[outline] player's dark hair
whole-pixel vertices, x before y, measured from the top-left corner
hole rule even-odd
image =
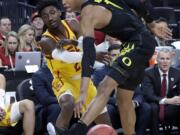
[[[39,1],[36,6],[36,7],[40,15],[41,13],[41,11],[48,6],[53,6],[57,8],[58,9],[62,8],[61,7],[61,5],[59,1],[57,0],[39,0]]]
[[[117,44],[112,44],[114,45],[110,45],[108,49],[108,52],[113,51],[111,50],[116,50],[121,49],[121,45]]]

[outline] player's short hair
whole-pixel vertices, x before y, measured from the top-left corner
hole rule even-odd
[[[41,14],[41,11],[48,6],[53,6],[57,8],[58,9],[60,9],[61,5],[59,1],[57,0],[39,0],[39,1],[36,6],[37,9],[39,14]]]
[[[117,44],[113,44],[109,46],[108,51],[109,52],[113,50],[118,50],[119,49],[120,50],[121,49],[121,45]]]

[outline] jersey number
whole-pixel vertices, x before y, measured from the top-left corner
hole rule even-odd
[[[78,72],[81,68],[79,63],[75,63],[74,67],[76,72]]]

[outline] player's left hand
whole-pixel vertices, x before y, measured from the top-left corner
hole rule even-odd
[[[172,31],[169,27],[168,29],[168,26],[161,24],[163,23],[158,23],[154,22],[150,25],[151,32],[152,31],[155,35],[156,36],[161,39],[166,40],[171,40],[172,38]]]
[[[74,110],[74,117],[76,118],[80,118],[81,116],[83,107],[85,107],[86,99],[86,93],[81,93],[76,103]]]

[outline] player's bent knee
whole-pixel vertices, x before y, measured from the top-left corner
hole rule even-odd
[[[20,100],[20,105],[19,105],[21,113],[22,112],[26,111],[30,111],[34,110],[34,102],[30,100],[26,99],[21,101]]]
[[[74,102],[74,98],[70,95],[67,94],[67,95],[62,96],[59,101],[60,102],[60,106],[63,108],[67,108],[65,109],[69,108],[73,108],[75,103]]]

